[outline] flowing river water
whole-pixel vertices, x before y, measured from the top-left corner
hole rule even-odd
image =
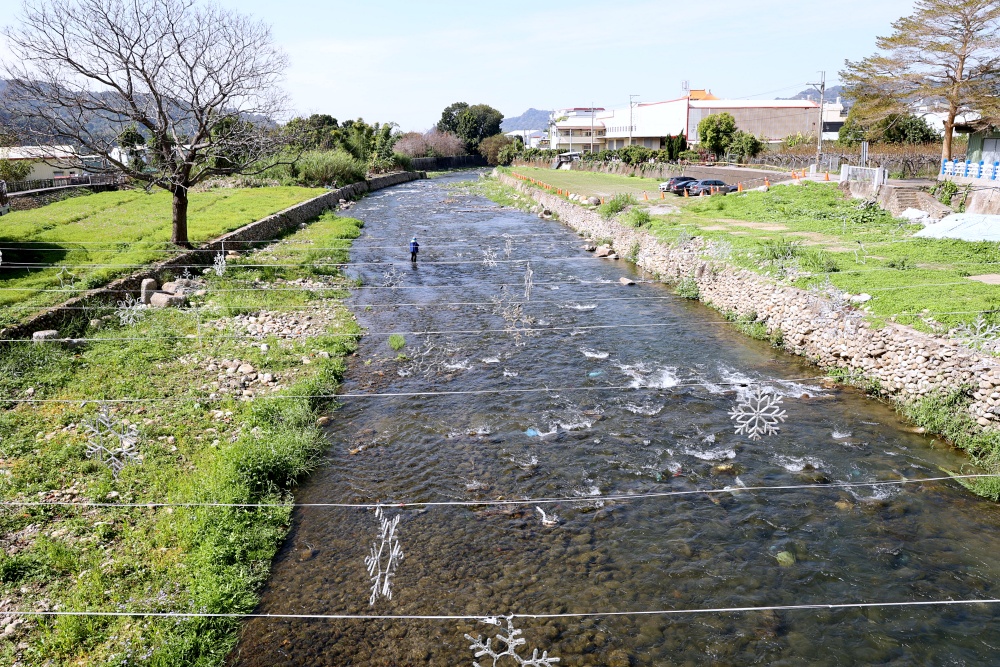
[[[403,555],[391,583],[392,597],[370,604],[371,584],[364,560],[379,539],[379,523],[372,508],[299,508],[259,607],[260,613],[488,616],[508,614],[595,614],[580,618],[514,619],[526,642],[518,651],[527,660],[534,648],[560,658],[559,665],[981,665],[1000,660],[1000,606],[990,604],[637,615],[610,615],[619,612],[995,598],[1000,565],[1000,506],[974,496],[953,482],[843,487],[833,485],[935,477],[964,466],[963,458],[932,438],[914,432],[889,408],[857,392],[823,385],[816,367],[737,332],[714,311],[675,296],[625,263],[596,259],[565,227],[447,188],[465,175],[419,182],[369,195],[351,212],[366,224],[350,255],[355,271],[366,282],[351,301],[368,332],[342,390],[346,394],[542,389],[536,392],[345,398],[328,429],[328,457],[296,494],[299,503],[376,503],[577,497],[584,500],[543,505],[547,523],[535,505],[385,507],[385,518],[400,517],[396,532]],[[473,620],[255,619],[250,621],[230,662],[235,665],[471,665],[475,658],[465,634],[494,637],[501,628]],[[781,397],[787,417],[779,432],[757,441],[736,433],[730,412],[756,384]],[[507,284],[507,300],[523,300],[526,260],[534,274],[524,312],[543,333],[518,340],[491,302]],[[385,377],[373,376],[361,360],[393,356],[383,332],[450,332],[406,337],[406,361],[378,365]],[[598,496],[723,489],[730,492],[602,501]],[[414,233],[421,241],[420,263],[412,268],[405,249]],[[741,487],[807,486],[805,489],[740,491]],[[496,252],[497,266],[482,263],[486,249]],[[497,666],[522,664],[508,655]],[[641,282],[624,287],[622,276]]]

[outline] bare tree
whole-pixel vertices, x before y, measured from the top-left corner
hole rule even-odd
[[[189,188],[210,177],[231,174],[256,174],[277,163],[283,141],[271,122],[283,111],[285,98],[279,87],[287,58],[273,43],[269,27],[244,15],[199,0],[25,0],[20,25],[5,30],[14,58],[2,65],[9,81],[3,104],[23,125],[23,133],[37,143],[74,143],[84,152],[101,157],[109,170],[119,170],[150,188],[160,187],[172,193],[172,242],[189,247],[187,225]]]
[[[881,120],[893,114],[907,114],[909,105],[918,101],[943,103],[945,111],[942,159],[952,159],[952,133],[958,115],[972,112],[993,123],[1000,115],[1000,100],[997,96],[1000,73],[1000,0],[917,0],[913,14],[894,22],[892,36],[878,38],[877,47],[881,52],[857,62],[847,61],[841,76],[851,96],[855,98],[857,113],[869,120]]]

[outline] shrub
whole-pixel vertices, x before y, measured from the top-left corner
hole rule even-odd
[[[515,141],[500,149],[497,160],[499,165],[504,166],[510,165],[514,160],[518,158],[521,153],[522,143]]]
[[[945,205],[950,206],[955,195],[958,193],[959,189],[955,183],[951,181],[945,181],[938,189],[938,200]]]
[[[366,165],[341,149],[334,151],[314,151],[306,152],[295,165],[296,179],[302,184],[312,186],[329,186],[336,187],[365,180],[366,174]]]
[[[679,281],[674,291],[676,295],[686,299],[695,300],[700,299],[700,292],[698,284],[694,278],[686,277]]]
[[[597,208],[599,213],[604,219],[609,219],[625,210],[629,206],[634,205],[638,203],[633,195],[625,193],[619,193]]]
[[[405,154],[398,152],[394,152],[393,156],[393,160],[396,166],[406,171],[411,171],[413,170],[411,157]]]
[[[405,337],[400,334],[391,334],[388,340],[388,345],[393,351],[398,352],[406,345]]]
[[[492,166],[496,166],[500,164],[499,159],[500,152],[505,148],[515,143],[513,139],[502,134],[497,134],[481,140],[478,146],[479,153],[486,159],[488,164]]]
[[[835,258],[829,253],[821,250],[809,250],[802,253],[800,260],[800,266],[804,269],[816,273],[832,273],[840,270]]]
[[[780,261],[792,259],[802,252],[800,243],[796,241],[791,241],[783,238],[776,240],[766,240],[762,242],[761,247],[762,258],[766,261]]]
[[[634,228],[641,228],[650,226],[652,222],[650,214],[645,208],[633,207],[618,218],[621,223]]]

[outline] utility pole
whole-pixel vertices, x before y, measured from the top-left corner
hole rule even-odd
[[[818,174],[820,170],[820,164],[822,157],[823,126],[824,118],[825,86],[825,71],[821,71],[821,82],[809,84],[820,92],[819,113],[819,119],[817,145],[816,158],[816,173]]]
[[[633,142],[633,112],[634,106],[633,99],[640,96],[638,95],[629,95],[630,117],[629,134],[629,138],[628,145],[631,146]]]
[[[594,117],[595,111],[592,101],[591,112],[591,123],[590,146],[590,153],[593,154],[594,150]]]

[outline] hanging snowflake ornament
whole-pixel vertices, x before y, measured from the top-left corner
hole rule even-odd
[[[69,271],[66,267],[62,267],[56,276],[59,281],[60,287],[61,289],[70,288],[75,288],[76,279],[76,275]]]
[[[731,243],[727,241],[712,241],[706,253],[709,258],[723,262],[728,261],[732,258],[733,252],[733,247]]]
[[[498,266],[497,255],[495,251],[491,248],[486,248],[488,249],[482,251],[484,256],[483,263],[486,267],[491,268],[495,268]]]
[[[538,331],[534,329],[535,320],[524,313],[524,304],[513,300],[505,287],[501,287],[500,295],[490,298],[494,306],[493,313],[503,318],[505,322],[504,331],[514,339],[516,347],[525,344],[524,338],[538,335]]]
[[[193,279],[193,275],[191,273],[189,269],[189,267],[185,267],[183,273],[182,271],[181,279],[187,281],[189,281]]]
[[[364,559],[372,585],[370,600],[370,606],[374,606],[379,597],[390,601],[392,597],[391,583],[399,564],[404,556],[396,532],[401,515],[396,515],[392,520],[386,518],[382,507],[378,505],[374,510],[379,523],[379,536],[373,544],[369,556]]]
[[[119,318],[121,327],[132,326],[141,321],[146,311],[146,306],[138,299],[129,293],[124,300],[117,302],[117,306],[116,313]]]
[[[136,425],[114,420],[104,405],[94,417],[83,424],[88,440],[85,454],[88,459],[96,460],[110,469],[116,479],[126,464],[142,462],[138,451],[139,433]]]
[[[504,255],[505,259],[510,260],[513,252],[513,237],[509,234],[503,234],[502,236],[505,240]]]
[[[524,297],[525,301],[530,301],[533,285],[533,271],[531,268],[530,263],[527,263],[524,279]]]
[[[1000,340],[1000,325],[988,323],[983,314],[979,314],[971,324],[967,323],[960,326],[956,331],[956,337],[966,345],[980,351],[986,351],[994,349]]]
[[[403,278],[403,274],[397,270],[396,266],[393,265],[382,275],[381,286],[389,288],[396,287],[401,284]]]
[[[428,337],[423,343],[406,354],[411,361],[400,374],[404,376],[413,375],[421,375],[429,377],[436,374],[451,370],[455,370],[461,366],[462,360],[458,357],[463,353],[463,349],[452,341],[446,340],[437,344]]]
[[[739,402],[729,414],[730,418],[736,423],[736,435],[746,435],[752,440],[761,440],[763,436],[777,434],[780,430],[777,424],[785,422],[788,413],[779,407],[783,397],[766,391],[763,387],[757,386]]]
[[[212,270],[214,271],[217,276],[221,277],[225,274],[227,267],[227,261],[224,252],[219,252],[214,257]]]
[[[465,633],[465,638],[471,642],[470,648],[477,660],[473,662],[474,667],[500,667],[507,664],[511,661],[500,661],[505,657],[510,658],[522,667],[549,667],[560,662],[560,657],[549,657],[546,650],[539,657],[538,649],[534,649],[530,658],[523,657],[517,653],[520,647],[526,644],[526,640],[520,636],[524,633],[515,627],[512,616],[504,617],[506,624],[506,630],[503,629],[500,619],[496,617],[480,618],[480,622],[496,626],[500,628],[494,637],[486,638],[484,643],[482,635],[474,637]],[[478,658],[489,657],[489,662],[479,662]],[[505,647],[502,651],[501,644]],[[496,645],[492,642],[496,639]]]

